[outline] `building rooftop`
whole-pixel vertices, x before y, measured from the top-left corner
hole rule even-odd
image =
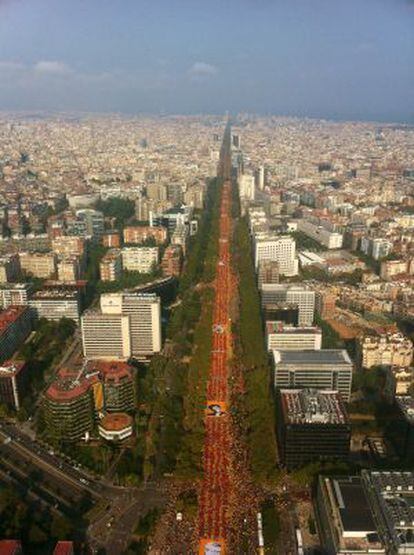
[[[90,386],[90,381],[85,379],[81,374],[65,369],[61,369],[56,378],[46,391],[46,395],[50,400],[61,403],[68,403],[86,394]]]
[[[131,365],[121,361],[99,360],[88,361],[80,370],[61,369],[53,383],[48,388],[46,394],[49,399],[63,403],[72,401],[77,398],[83,396],[93,384],[102,381],[116,383],[122,380],[133,380]]]
[[[346,424],[349,422],[347,413],[340,396],[337,391],[304,389],[280,389],[280,396],[282,411],[285,423],[290,424],[317,424],[321,425],[332,424]]]
[[[346,477],[320,477],[320,483],[329,502],[332,517],[337,533],[338,545],[343,553],[352,552],[371,553],[385,553],[383,544],[378,534],[376,525],[374,521],[369,501],[364,486],[363,480],[358,476],[348,476]]]
[[[40,290],[33,294],[31,300],[63,300],[61,299],[78,301],[78,291],[74,288],[68,288],[64,286],[61,287],[51,288]]]
[[[10,360],[3,362],[0,366],[0,378],[3,377],[9,377],[15,375],[16,375],[24,368],[26,363],[25,361]]]
[[[12,290],[19,291],[28,290],[32,288],[32,284],[28,283],[1,283],[0,286],[0,290]]]
[[[126,378],[132,379],[132,367],[127,363],[123,361],[113,360],[102,360],[91,360],[87,362],[86,369],[86,377],[92,373],[99,372],[106,382],[108,380],[117,381],[121,379]]]
[[[53,555],[72,555],[73,552],[74,554],[74,545],[72,541],[58,541],[53,552]]]
[[[104,416],[99,422],[99,426],[103,428],[107,431],[113,431],[118,432],[132,426],[132,417],[125,413],[109,413]]]
[[[22,546],[20,540],[6,539],[2,539],[4,540],[0,540],[0,555],[15,555],[20,552]]]
[[[320,328],[316,326],[302,327],[298,327],[286,325],[284,322],[278,321],[266,321],[266,330],[267,334],[275,333],[296,334],[323,334]]]
[[[370,477],[366,471],[363,471],[363,476],[365,480],[370,482],[370,486],[372,494],[372,501],[377,511],[381,513],[382,521],[379,531],[395,549],[391,552],[397,552],[395,548],[403,546],[404,552],[409,553],[414,552],[414,472],[371,472]]]
[[[346,350],[326,349],[312,351],[311,350],[307,351],[293,350],[274,350],[273,353],[274,359],[276,363],[289,364],[296,364],[300,365],[305,364],[322,364],[320,365],[329,364],[352,364],[349,356]]]
[[[333,480],[334,489],[344,530],[348,532],[361,532],[372,533],[376,531],[376,528],[371,511],[368,504],[362,484],[361,479],[357,477],[342,479],[338,478]]]
[[[408,420],[414,425],[414,396],[396,396],[395,399],[397,404]]]

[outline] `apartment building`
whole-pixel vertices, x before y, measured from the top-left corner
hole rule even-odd
[[[98,239],[104,234],[104,217],[102,212],[92,209],[82,209],[76,211],[76,216],[67,221],[67,229],[68,235],[71,235],[84,238]]]
[[[124,269],[130,271],[134,271],[142,273],[150,273],[158,263],[158,247],[124,247],[122,250],[122,264]]]
[[[332,316],[335,310],[337,298],[335,294],[329,292],[321,291],[315,291],[315,309],[321,318],[325,319]]]
[[[89,360],[86,366],[85,375],[86,379],[90,379],[96,372],[103,389],[103,407],[108,412],[129,412],[134,410],[135,404],[134,381],[134,376],[132,367],[124,361],[112,360]]]
[[[110,248],[120,248],[121,244],[120,232],[107,232],[103,234],[102,238],[103,246]]]
[[[32,289],[32,285],[29,283],[10,283],[6,284],[0,284],[0,308],[4,309],[12,305],[16,306],[27,305]]]
[[[121,278],[123,268],[122,263],[122,259],[121,250],[113,248],[108,251],[100,261],[100,279],[103,281],[107,281],[111,282],[116,281]]]
[[[400,274],[412,273],[411,269],[412,265],[406,260],[387,260],[381,262],[380,273],[381,278],[387,281],[391,281],[396,276]]]
[[[64,282],[69,282],[78,281],[81,277],[82,273],[80,256],[74,255],[72,256],[68,256],[58,261],[57,266],[57,276],[59,281]]]
[[[20,255],[21,270],[38,278],[54,278],[57,274],[57,257],[55,253],[38,253],[22,252]]]
[[[379,260],[387,256],[391,253],[393,246],[392,242],[387,240],[388,239],[381,238],[363,237],[361,240],[361,244],[360,248],[362,252],[368,256],[370,256],[376,260]]]
[[[167,239],[168,234],[167,230],[163,227],[139,226],[128,226],[124,228],[123,235],[124,243],[129,244],[140,244],[152,238],[157,244],[163,244]]]
[[[92,390],[87,380],[75,379],[72,372],[62,369],[59,372],[57,377],[48,388],[45,394],[43,404],[45,422],[50,434],[64,442],[70,443],[78,441],[93,429],[94,418]]]
[[[62,257],[69,257],[75,255],[82,257],[85,251],[85,239],[81,237],[73,236],[61,236],[55,237],[52,241],[52,250],[58,255]]]
[[[399,331],[394,333],[387,333],[374,335],[370,334],[360,339],[359,346],[361,354],[361,363],[364,368],[371,368],[375,366],[389,366],[410,367],[413,357],[413,343]]]
[[[245,200],[254,201],[255,197],[255,179],[253,175],[245,174],[241,174],[238,181],[240,199]]]
[[[182,262],[182,249],[180,245],[171,245],[166,248],[162,259],[161,264],[162,271],[164,276],[179,276],[181,272]]]

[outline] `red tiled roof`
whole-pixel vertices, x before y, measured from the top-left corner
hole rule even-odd
[[[25,306],[9,306],[6,310],[0,313],[0,334],[2,334],[10,325],[18,320],[29,308]]]
[[[54,550],[53,555],[71,555],[74,553],[74,549],[73,542],[71,541],[59,541],[56,545]]]

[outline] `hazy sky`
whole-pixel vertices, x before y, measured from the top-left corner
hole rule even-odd
[[[0,110],[28,110],[37,109],[138,112],[217,113],[242,111],[336,118],[394,120],[414,122],[414,0],[45,0],[0,0]]]

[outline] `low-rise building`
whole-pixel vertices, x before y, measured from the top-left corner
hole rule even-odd
[[[360,346],[362,366],[367,369],[377,366],[389,366],[410,367],[413,356],[413,343],[400,332],[395,332],[373,335],[374,334],[365,335],[360,341]]]
[[[98,427],[100,436],[107,441],[112,442],[120,442],[131,437],[133,433],[133,421],[130,415],[123,413],[112,413],[104,416],[100,421]]]
[[[361,476],[333,477],[320,476],[316,500],[316,512],[322,544],[326,553],[342,555],[368,555],[372,554],[403,555],[414,554],[414,472],[372,471],[363,470]]]
[[[369,555],[373,553],[380,555],[386,555],[385,545],[379,536],[367,493],[361,477],[357,476],[331,477],[320,476],[318,486],[316,502],[316,511],[321,537],[321,542],[324,547],[325,552],[331,555]]]
[[[75,551],[74,544],[72,541],[58,541],[53,552],[53,555],[75,555]]]
[[[267,345],[268,351],[279,350],[317,350],[321,349],[322,341],[322,332],[320,328],[316,327],[298,327],[285,324],[279,321],[267,321],[265,329]]]
[[[23,553],[22,544],[20,540],[10,539],[2,539],[4,540],[0,540],[0,551],[1,555],[23,555]]]

